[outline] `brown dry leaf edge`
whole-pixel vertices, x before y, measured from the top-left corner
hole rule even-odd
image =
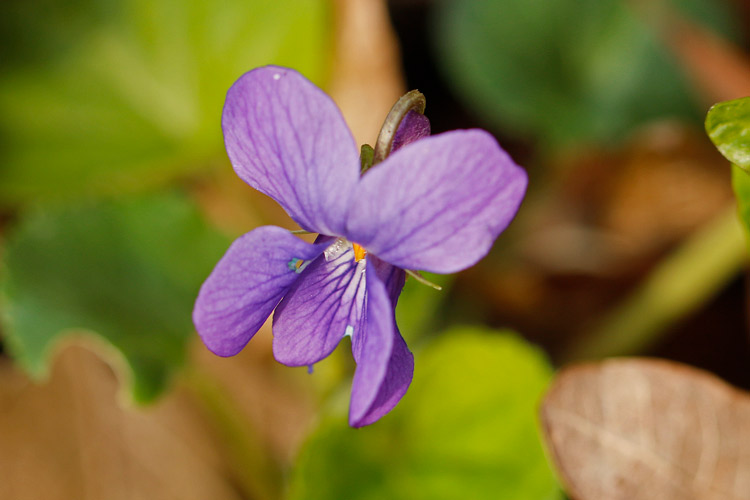
[[[188,500],[211,499],[234,500],[242,497],[233,481],[231,466],[224,460],[222,447],[190,397],[180,391],[174,391],[147,409],[130,408],[118,402],[118,382],[112,369],[91,351],[82,347],[72,345],[61,351],[56,359],[48,382],[38,386],[6,360],[0,359],[0,498],[18,500],[121,499]]]
[[[750,500],[750,396],[706,372],[673,362],[644,359],[615,359],[602,362],[576,365],[563,370],[557,377],[542,404],[541,415],[544,436],[550,453],[568,493],[576,500],[624,500],[655,499]]]

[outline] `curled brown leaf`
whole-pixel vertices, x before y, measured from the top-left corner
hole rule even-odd
[[[643,359],[616,359],[602,362],[576,365],[561,372],[543,401],[541,416],[546,441],[561,478],[572,498],[579,500],[637,500],[641,499],[680,500],[750,500],[750,396],[730,386],[711,374],[673,362]]]
[[[183,392],[173,392],[145,411],[125,406],[117,402],[118,382],[112,369],[91,351],[78,346],[69,346],[58,355],[47,383],[37,386],[6,360],[0,358],[0,498],[18,500],[119,499],[241,499],[242,495],[233,482],[231,468],[211,427],[202,417],[190,397]]]

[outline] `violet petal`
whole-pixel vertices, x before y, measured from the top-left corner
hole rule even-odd
[[[405,283],[406,275],[403,269],[394,266],[378,258],[376,255],[371,254],[366,257],[371,263],[378,277],[385,287],[393,308],[395,309],[399,297]]]
[[[289,288],[299,277],[297,266],[298,260],[304,262],[315,258],[324,251],[326,244],[310,244],[296,237],[287,230],[270,225],[256,229],[237,239],[230,247],[201,287],[193,312],[193,321],[198,332],[208,349],[220,356],[229,356],[237,354],[260,328]]]
[[[359,427],[373,423],[391,410],[405,394],[412,380],[414,365],[413,357],[396,327],[393,302],[389,298],[389,294],[372,261],[369,257],[366,272],[367,280],[367,294],[364,327],[353,335],[352,349],[357,366],[353,381],[349,417],[349,424],[354,427]]]
[[[255,69],[243,75],[228,91],[222,119],[226,149],[236,173],[249,185],[274,198],[301,227],[310,231],[326,234],[342,234],[349,197],[359,178],[359,151],[340,111],[328,96],[297,72],[287,68],[267,66]]]
[[[376,167],[366,172],[353,193],[345,235],[382,259],[399,267],[442,273],[451,273],[470,267],[487,254],[496,238],[508,225],[518,210],[526,189],[527,177],[525,171],[517,166],[491,135],[481,130],[458,130],[422,139],[398,151]]]
[[[394,136],[391,149],[391,154],[404,146],[430,135],[431,129],[429,119],[424,115],[411,109],[403,118]]]
[[[273,323],[273,350],[276,360],[288,366],[302,366],[314,364],[329,355],[347,332],[352,334],[359,329],[364,307],[365,285],[365,259],[355,263],[352,244],[338,240],[304,270],[299,281],[292,286],[275,311]]]

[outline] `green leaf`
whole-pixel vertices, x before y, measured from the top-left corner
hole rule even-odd
[[[509,135],[537,138],[552,145],[588,140],[615,140],[636,124],[665,115],[699,119],[699,111],[680,69],[655,32],[661,10],[659,3],[638,6],[619,0],[493,0],[455,1],[445,0],[438,5],[434,31],[443,71],[463,99],[478,114]],[[700,22],[712,21],[715,26],[725,32],[735,25],[726,6],[710,0],[674,0],[674,7],[701,15]],[[644,18],[654,21],[650,27]]]
[[[732,183],[736,198],[737,198],[738,214],[744,230],[746,244],[750,245],[750,175],[747,171],[743,170],[736,166],[732,167]]]
[[[294,67],[318,83],[326,76],[330,55],[330,17],[328,1],[320,0],[291,0],[283,3],[257,0],[226,0],[218,3],[193,0],[78,0],[82,8],[110,13],[72,16],[76,22],[75,42],[65,43],[52,59],[22,66],[12,65],[0,75],[0,198],[3,204],[18,203],[41,198],[54,198],[141,191],[225,158],[219,121],[226,91],[239,76],[254,67],[271,63]],[[29,24],[29,32],[45,32],[50,19],[17,14]]]
[[[194,335],[191,319],[192,307],[200,285],[228,245],[228,241],[208,227],[192,204],[182,196],[172,194],[115,202],[86,204],[38,210],[22,219],[11,235],[4,253],[3,294],[3,330],[11,353],[24,368],[37,377],[46,375],[53,350],[68,334],[85,331],[97,338],[99,344],[111,345],[119,351],[131,370],[133,398],[137,401],[149,401],[162,390],[170,372],[182,364],[186,342]]]
[[[560,498],[559,490],[542,450],[537,425],[537,404],[551,376],[551,370],[543,354],[514,335],[473,328],[452,330],[416,356],[415,378],[403,401],[390,414],[371,426],[358,430],[347,428],[344,416],[326,420],[304,445],[291,481],[290,500],[325,498],[331,500],[392,499],[512,499],[535,500]]]
[[[724,157],[734,164],[732,171],[732,183],[738,205],[738,214],[744,228],[746,239],[750,243],[750,97],[717,103],[709,110],[705,122],[705,126],[707,133],[714,144]]]
[[[705,122],[705,128],[711,140],[721,153],[730,161],[746,171],[750,171],[750,97],[718,103],[709,110]]]

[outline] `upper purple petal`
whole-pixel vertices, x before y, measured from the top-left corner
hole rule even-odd
[[[256,229],[237,239],[230,247],[201,287],[193,312],[194,324],[205,345],[213,352],[221,356],[230,356],[238,353],[260,328],[289,288],[299,277],[294,259],[308,261],[317,257],[325,248],[325,244],[308,244],[286,230],[271,225]]]
[[[290,366],[302,366],[314,364],[329,355],[335,348],[349,327],[352,334],[359,329],[363,315],[365,291],[365,260],[355,262],[351,244],[339,239],[304,270],[300,278],[287,293],[274,313],[273,328],[273,352],[277,361]]]
[[[391,149],[391,154],[404,146],[430,135],[431,128],[429,119],[424,115],[411,109],[403,118],[394,136]]]
[[[357,366],[352,385],[349,419],[350,426],[359,427],[373,423],[392,409],[404,395],[412,380],[414,365],[413,357],[396,327],[393,302],[381,277],[387,269],[376,269],[372,259],[367,257],[366,282],[367,294],[363,328],[356,331],[353,337],[352,348]]]
[[[273,66],[267,66],[255,69],[243,75],[228,91],[222,118],[222,124],[227,152],[237,174],[251,186],[274,198],[300,226],[309,231],[332,235],[342,233],[350,194],[359,177],[359,153],[353,138],[338,108],[327,95],[294,70]]]
[[[345,235],[382,259],[399,267],[441,273],[455,272],[471,266],[487,254],[497,236],[507,227],[520,206],[527,184],[526,172],[517,166],[491,135],[481,130],[458,130],[422,139],[398,151],[363,176],[352,197]]]

